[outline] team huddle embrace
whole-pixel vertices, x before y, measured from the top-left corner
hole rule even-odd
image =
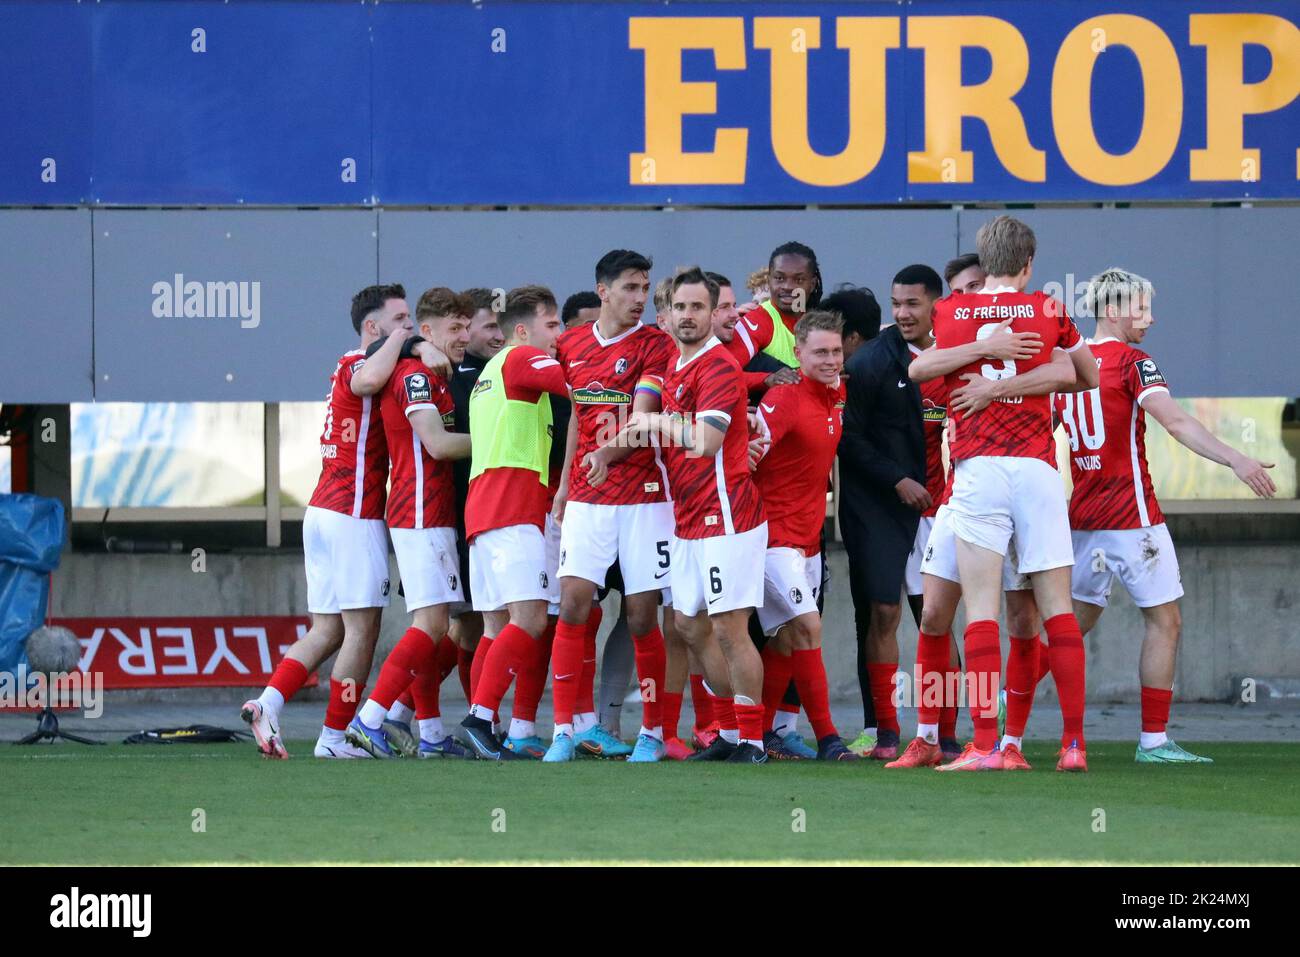
[[[311,630],[287,652],[266,689],[241,710],[265,756],[286,758],[279,712],[318,666],[337,652],[317,758],[437,757],[568,762],[580,754],[646,763],[669,759],[763,764],[770,758],[883,761],[888,769],[1030,770],[1020,748],[1038,682],[1052,677],[1062,718],[1058,771],[1086,771],[1084,634],[1096,623],[1117,577],[1144,614],[1138,762],[1203,762],[1166,737],[1183,595],[1176,558],[1146,467],[1145,414],[1149,412],[1185,446],[1230,468],[1260,496],[1275,492],[1263,464],[1218,441],[1174,402],[1157,363],[1138,348],[1153,320],[1151,282],[1117,268],[1095,277],[1088,291],[1097,334],[1085,341],[1061,302],[1029,289],[1036,245],[1027,225],[1002,215],[980,229],[976,251],[935,270],[919,264],[900,269],[891,287],[892,326],[880,330],[881,309],[868,289],[847,287],[825,295],[815,252],[798,242],[780,245],[749,285],[755,300],[741,306],[728,278],[696,267],[679,269],[652,288],[649,257],[614,249],[595,264],[595,289],[560,304],[546,287],[425,291],[411,315],[402,286],[369,286],[353,299],[351,320],[361,342],[336,365],[321,442],[322,474],[302,527]],[[827,494],[838,457],[840,525],[848,560],[865,730],[846,743],[832,720],[822,648]],[[641,727],[632,746],[602,725],[592,701],[602,598],[608,587],[618,590],[640,691]],[[903,596],[918,624],[915,737],[902,748],[896,698]],[[388,593],[390,539],[411,623],[365,691]],[[456,671],[470,708],[451,729],[442,724],[439,687]],[[1053,433],[1061,425],[1069,442],[1073,491],[1067,502]],[[535,725],[549,676],[554,717],[549,743]],[[956,732],[959,706],[968,707],[975,735],[963,747]],[[688,683],[696,722],[685,739],[678,732]],[[815,750],[796,731],[801,710],[816,736]],[[961,600],[968,620],[959,644],[952,627]],[[1001,621],[1004,594],[1009,648],[1004,664]],[[514,686],[508,729],[500,711]]]

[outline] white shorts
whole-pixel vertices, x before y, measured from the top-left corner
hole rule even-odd
[[[906,594],[910,596],[922,594],[921,567],[922,561],[935,521],[935,516],[920,516],[918,528],[912,549],[908,556],[904,579]]]
[[[817,611],[817,600],[822,578],[822,557],[820,553],[807,557],[794,547],[767,548],[765,558],[763,603],[757,612],[764,635],[773,636],[783,625],[800,616]]]
[[[543,534],[536,526],[529,524],[493,529],[476,535],[469,547],[472,603],[475,611],[498,611],[515,602],[534,600],[558,603],[559,589],[553,565],[548,564],[548,544]]]
[[[563,577],[579,577],[603,586],[608,568],[618,560],[627,595],[667,588],[671,582],[671,543],[674,531],[673,505],[669,502],[619,505],[570,502],[566,504],[562,526],[558,576]]]
[[[463,601],[455,527],[437,527],[419,529],[389,528],[397,561],[407,610],[412,611],[425,607]]]
[[[390,588],[386,528],[383,520],[359,519],[327,509],[307,507],[304,518],[303,539],[309,612],[320,614],[337,614],[343,610],[387,607]]]
[[[953,492],[948,503],[954,535],[963,540],[1005,556],[1009,556],[1009,545],[1014,544],[1017,571],[1026,574],[1072,565],[1074,559],[1068,519],[1068,508],[1061,476],[1051,465],[1038,459],[1006,456],[981,456],[956,462]]]
[[[558,577],[558,562],[562,550],[561,541],[561,527],[548,511],[544,519],[544,533],[546,569],[551,585],[553,597],[548,599],[548,616],[558,616],[559,612],[560,588]]]
[[[956,583],[960,583],[956,554],[955,536],[952,526],[951,515],[947,505],[941,505],[933,519],[933,526],[930,532],[919,568],[919,574],[931,575]],[[1015,544],[1013,540],[1008,543],[1007,555],[1003,558],[1003,591],[1027,591],[1033,589],[1029,576],[1017,571]],[[909,594],[916,594],[909,583]]]
[[[1106,608],[1114,577],[1118,578],[1138,607],[1147,608],[1168,603],[1183,596],[1178,560],[1167,527],[1162,523],[1146,528],[1113,530],[1073,531],[1075,562],[1072,574],[1071,593],[1075,600]]]
[[[765,565],[768,524],[764,523],[746,532],[720,535],[699,539],[682,539],[674,536],[671,548],[671,562],[674,570],[673,599],[675,610],[687,616],[694,616],[702,612],[712,614],[739,609],[763,607]]]

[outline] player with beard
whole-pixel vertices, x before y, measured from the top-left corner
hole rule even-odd
[[[395,365],[405,335],[392,335],[412,329],[403,286],[394,284],[365,287],[351,300],[351,324],[360,338],[359,347],[342,355],[333,371],[321,444],[322,472],[305,514],[303,535],[311,629],[291,646],[260,696],[244,703],[240,716],[249,723],[260,751],[270,758],[288,758],[279,728],[280,710],[329,656],[339,651],[331,677],[329,701],[315,755],[324,758],[354,758],[368,755],[344,742],[344,730],[355,713],[361,690],[369,673],[383,607],[388,605],[389,582],[384,523],[388,456],[379,403],[374,397]],[[366,348],[386,335],[393,342],[375,359],[366,359]],[[365,366],[378,375],[368,381],[361,376]]]
[[[674,608],[678,631],[700,660],[709,684],[723,706],[720,737],[692,759],[762,764],[768,759],[763,744],[762,663],[746,628],[750,613],[762,604],[762,565],[767,543],[767,525],[760,496],[750,476],[748,410],[740,368],[713,334],[711,318],[718,301],[718,287],[696,266],[674,275],[671,326],[679,354],[663,383],[663,413],[635,412],[615,444],[656,442],[663,447],[668,479],[672,487],[675,528],[671,546]]]

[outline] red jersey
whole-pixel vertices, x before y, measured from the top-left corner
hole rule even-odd
[[[947,418],[948,388],[945,378],[937,377],[920,384],[923,425],[926,445],[926,489],[932,500],[932,506],[922,513],[922,517],[931,517],[935,515],[943,497],[947,478],[945,473],[942,455],[943,435]],[[921,354],[921,350],[909,344],[909,354],[913,357]]]
[[[1050,361],[1053,348],[1072,352],[1084,343],[1063,305],[1042,292],[1020,293],[1005,287],[997,290],[951,294],[935,303],[934,332],[937,346],[942,349],[977,341],[990,335],[999,323],[1011,318],[1013,332],[1037,332],[1042,338],[1042,349],[1028,360],[979,360],[948,374],[946,383],[950,392],[965,384],[961,375],[974,372],[994,381],[1025,373]],[[999,400],[973,415],[953,412],[954,436],[950,446],[950,458],[954,461],[981,456],[1036,457],[1055,467],[1055,444],[1052,436],[1050,395],[1038,395]]]
[[[364,351],[354,349],[341,357],[332,375],[326,417],[320,444],[322,468],[318,484],[308,504],[362,519],[382,520],[384,516],[388,465],[388,456],[378,397],[354,395],[350,386],[354,374],[366,361]]]
[[[677,538],[697,539],[749,531],[766,521],[762,502],[749,473],[747,399],[739,366],[715,337],[702,350],[684,364],[679,358],[671,366],[664,383],[663,409],[666,414],[694,423],[705,416],[728,423],[722,445],[714,457],[690,456],[679,446],[665,448],[664,459],[672,485]],[[696,428],[712,427],[697,423]]]
[[[752,477],[761,496],[769,524],[768,548],[785,547],[798,549],[807,557],[819,554],[820,536],[825,521],[827,483],[841,436],[846,388],[841,380],[831,388],[809,377],[798,383],[778,386],[768,391],[759,403],[759,415],[771,436],[771,445]]]
[[[417,357],[399,360],[381,395],[381,411],[391,464],[390,486],[387,510],[387,525],[394,528],[456,527],[455,493],[452,461],[433,459],[411,426],[408,416],[418,410],[431,410],[441,415],[446,430],[455,431],[454,405],[447,382],[443,377],[429,372]]]
[[[1145,445],[1146,422],[1141,403],[1153,393],[1170,391],[1154,360],[1143,351],[1109,337],[1091,345],[1099,368],[1100,387],[1083,392],[1055,395],[1055,405],[1069,440],[1073,490],[1068,511],[1072,530],[1106,530],[1140,528],[1160,524],[1165,520],[1155,495],[1147,463]]]
[[[765,308],[761,305],[749,312],[744,314],[735,326],[735,333],[732,340],[724,346],[742,368],[753,358],[771,344],[775,333],[774,320]],[[783,314],[773,303],[786,327],[792,332],[802,314],[790,315]]]
[[[589,323],[566,331],[557,341],[557,358],[563,367],[578,423],[578,441],[570,472],[568,495],[570,501],[610,505],[636,504],[668,501],[667,477],[658,447],[638,448],[626,458],[610,466],[606,480],[596,489],[587,483],[587,471],[581,464],[585,455],[613,436],[626,420],[637,392],[661,393],[665,371],[678,354],[672,338],[657,328],[639,324],[610,340],[602,337],[596,323]]]
[[[528,469],[509,467],[489,468],[472,479],[469,485],[465,517],[467,542],[484,531],[516,525],[531,524],[542,530],[553,492],[539,480],[539,475]],[[543,401],[546,393],[568,397],[561,365],[548,354],[532,346],[515,346],[506,356],[500,366],[501,385],[508,399],[532,403]],[[476,390],[498,385],[484,378],[486,369],[476,384]]]

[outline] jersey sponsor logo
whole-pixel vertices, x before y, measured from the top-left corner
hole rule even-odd
[[[492,379],[480,377],[477,381],[471,393],[471,399],[492,389]]]
[[[932,400],[923,400],[922,417],[924,422],[936,422],[941,423],[945,421],[946,417],[946,407],[935,405]]]
[[[423,373],[413,373],[404,377],[404,387],[408,402],[428,402],[432,400],[432,387],[428,376]]]
[[[615,364],[615,372],[617,375],[621,375],[625,373],[628,367],[627,359],[620,357]]]
[[[1158,384],[1167,384],[1153,359],[1146,358],[1137,361],[1136,364],[1141,386],[1145,387]]]
[[[1084,455],[1074,457],[1074,463],[1077,468],[1084,471],[1095,471],[1101,469],[1101,455]]]
[[[572,398],[575,404],[603,404],[624,405],[632,403],[632,395],[615,389],[605,389],[600,382],[592,382],[587,387],[572,391]]]
[[[455,414],[454,409],[442,415],[443,426],[450,431],[454,431],[455,421]]]

